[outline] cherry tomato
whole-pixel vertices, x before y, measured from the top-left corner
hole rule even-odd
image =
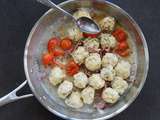
[[[127,37],[127,35],[123,29],[121,28],[119,28],[115,30],[112,34],[117,40],[119,42],[126,41]]]
[[[48,51],[51,52],[53,51],[58,44],[59,43],[59,39],[54,37],[55,38],[51,38],[48,42]]]
[[[49,65],[53,64],[53,60],[54,56],[53,55],[49,53],[45,53],[44,55],[43,53],[42,60],[43,65]]]
[[[64,51],[62,50],[55,50],[54,49],[53,54],[55,57],[59,56],[63,56],[64,55]]]
[[[83,37],[88,38],[97,38],[97,37],[99,34],[100,33],[96,34],[83,33]]]
[[[117,50],[116,53],[123,57],[126,57],[130,55],[130,50],[128,49],[124,50]]]
[[[65,38],[61,40],[60,45],[62,49],[67,50],[71,49],[72,47],[72,40],[69,38]]]
[[[121,50],[125,50],[129,48],[128,43],[126,41],[122,41],[124,42],[120,42],[118,45],[118,48],[116,49]]]
[[[120,56],[125,57],[129,56],[130,52],[130,50],[128,49],[120,53]]]
[[[72,60],[68,62],[66,70],[68,74],[68,75],[72,76],[77,73],[78,73],[79,69],[79,65],[74,62],[74,60]]]

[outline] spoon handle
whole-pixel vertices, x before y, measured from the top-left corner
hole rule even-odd
[[[55,9],[62,12],[71,17],[74,19],[74,17],[69,13],[61,8],[50,0],[37,0],[38,2],[44,5]]]

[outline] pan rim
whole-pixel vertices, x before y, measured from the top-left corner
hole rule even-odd
[[[111,114],[106,116],[104,116],[100,118],[92,119],[93,120],[102,120],[111,118],[119,114],[127,108],[133,103],[140,93],[140,92],[142,89],[146,80],[149,68],[149,55],[147,43],[143,33],[136,21],[124,10],[118,6],[113,3],[107,1],[103,1],[107,4],[111,5],[111,6],[116,8],[120,11],[126,16],[133,22],[135,27],[143,40],[142,42],[144,47],[145,61],[146,65],[144,66],[145,68],[143,79],[137,92],[124,106],[118,109],[118,110]],[[32,36],[37,27],[42,20],[46,15],[52,11],[52,9],[50,9],[46,12],[45,12],[35,24],[32,29],[27,40],[24,52],[24,69],[27,80],[30,87],[34,95],[41,104],[48,110],[52,113],[60,117],[65,119],[76,120],[81,120],[76,118],[71,118],[63,114],[56,111],[57,110],[52,109],[49,107],[45,105],[44,100],[43,102],[40,98],[40,96],[38,96],[34,88],[30,79],[28,69],[27,58],[28,50]],[[61,6],[62,6],[70,2],[74,1],[76,0],[70,0],[63,2],[58,5]],[[85,120],[84,118],[83,120]]]

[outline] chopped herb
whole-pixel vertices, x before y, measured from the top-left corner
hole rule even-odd
[[[87,38],[81,38],[80,41],[83,41]]]

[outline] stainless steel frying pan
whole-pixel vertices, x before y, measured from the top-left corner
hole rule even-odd
[[[1,106],[19,99],[35,96],[44,107],[54,114],[66,119],[79,120],[97,120],[108,119],[118,114],[127,108],[136,98],[140,92],[145,82],[148,70],[149,58],[147,45],[144,37],[142,32],[139,27],[133,19],[123,10],[117,6],[109,2],[101,0],[70,0],[60,4],[61,7],[71,13],[75,12],[79,8],[84,7],[95,10],[101,12],[105,12],[116,17],[121,23],[125,25],[125,27],[131,35],[132,42],[134,43],[136,54],[136,62],[137,68],[135,74],[136,75],[130,79],[135,79],[131,87],[127,93],[121,99],[117,104],[103,111],[98,111],[90,108],[76,109],[72,109],[67,107],[57,96],[54,88],[50,85],[46,79],[46,77],[48,74],[48,70],[45,70],[41,64],[40,60],[42,52],[44,50],[47,43],[47,40],[53,36],[61,36],[61,34],[66,34],[65,31],[69,26],[65,23],[69,22],[61,15],[56,11],[52,9],[48,11],[40,18],[31,31],[27,41],[24,53],[24,67],[27,80],[12,92],[0,99],[0,106]],[[23,86],[28,83],[34,95],[31,94],[22,96],[16,96],[16,92],[23,87]],[[63,33],[57,31],[64,28]]]

